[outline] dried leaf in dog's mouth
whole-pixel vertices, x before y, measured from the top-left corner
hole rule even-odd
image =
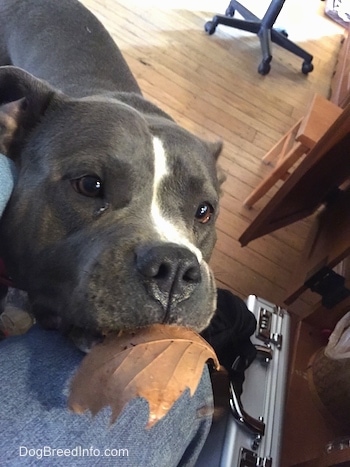
[[[104,407],[110,406],[112,410],[111,423],[114,423],[124,406],[132,399],[136,397],[143,397],[148,401],[150,414],[147,428],[151,427],[167,414],[170,409],[186,388],[190,388],[191,397],[196,390],[200,380],[205,363],[211,359],[216,368],[219,369],[219,362],[214,351],[208,343],[196,333],[186,328],[167,325],[153,325],[136,331],[108,335],[102,344],[96,345],[84,359],[73,379],[68,403],[71,410],[78,413],[82,413],[89,409],[94,415]]]

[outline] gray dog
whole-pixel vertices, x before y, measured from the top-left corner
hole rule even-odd
[[[77,0],[0,0],[0,109],[1,117],[0,148],[15,162],[19,172],[18,182],[0,223],[0,255],[17,287],[27,291],[34,316],[43,324],[66,331],[72,328],[82,329],[87,334],[138,327],[155,323],[171,323],[189,326],[199,331],[207,326],[216,307],[216,289],[213,276],[207,264],[215,242],[215,222],[218,211],[220,183],[216,166],[222,143],[207,143],[177,125],[168,115],[143,98],[139,87],[111,36],[94,16]]]

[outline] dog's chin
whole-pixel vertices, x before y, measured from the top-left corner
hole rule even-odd
[[[89,353],[95,345],[102,343],[105,338],[105,334],[97,332],[92,332],[82,329],[83,328],[72,327],[69,331],[65,333],[68,337],[78,349],[85,353]],[[210,318],[207,323],[203,326],[198,329],[193,329],[199,333],[210,324]],[[174,324],[174,326],[178,326],[181,324]],[[141,327],[138,326],[136,329]]]
[[[89,353],[94,346],[103,342],[106,335],[110,332],[115,332],[135,330],[140,328],[157,324],[180,326],[190,328],[194,331],[199,333],[208,326],[210,322],[215,310],[207,315],[207,319],[189,321],[180,317],[180,318],[167,321],[158,321],[160,320],[148,321],[148,320],[143,323],[138,322],[133,325],[132,323],[124,324],[120,323],[118,330],[115,326],[111,327],[106,327],[102,330],[93,329],[89,329],[66,323],[60,316],[50,314],[36,316],[36,320],[40,326],[47,330],[58,330],[64,335],[80,350],[85,353]]]

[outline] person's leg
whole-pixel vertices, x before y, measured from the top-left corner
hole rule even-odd
[[[56,332],[43,330],[35,326],[25,335],[6,339],[0,343],[0,367],[1,373],[0,396],[0,453],[1,465],[9,467],[32,465],[55,466],[86,466],[105,465],[154,467],[193,466],[210,429],[213,408],[212,391],[208,372],[205,367],[198,389],[192,398],[187,390],[180,398],[165,417],[152,428],[148,430],[144,428],[148,418],[148,406],[146,401],[140,398],[131,401],[114,425],[109,426],[110,409],[103,410],[93,418],[88,414],[80,415],[72,413],[67,409],[67,398],[70,379],[84,355],[62,336]]]

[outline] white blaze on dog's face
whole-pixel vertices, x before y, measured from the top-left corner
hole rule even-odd
[[[173,224],[161,211],[159,200],[159,188],[162,181],[169,173],[169,169],[163,143],[159,138],[155,137],[153,138],[154,156],[154,169],[153,192],[151,208],[151,216],[156,230],[159,235],[161,241],[175,243],[185,247],[192,251],[197,258],[198,262],[201,264],[203,258],[200,251],[188,238],[185,226],[177,225]]]
[[[188,230],[182,221],[177,219],[175,224],[167,217],[165,212],[161,207],[160,187],[165,178],[170,175],[170,172],[165,149],[161,139],[157,137],[153,137],[154,159],[154,169],[153,190],[151,208],[151,217],[155,230],[158,235],[161,242],[176,244],[189,250],[193,253],[197,260],[200,267],[202,279],[208,288],[211,288],[214,282],[214,277],[201,252],[191,240]],[[216,295],[213,296],[212,310],[216,309]],[[179,319],[176,324],[181,324]],[[208,318],[208,325],[210,320]]]

